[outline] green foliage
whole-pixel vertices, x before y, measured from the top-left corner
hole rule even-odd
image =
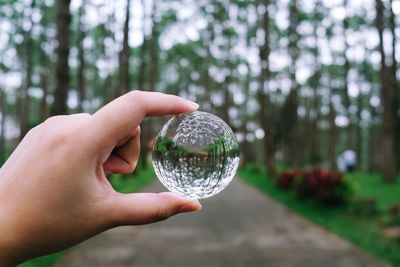
[[[178,149],[177,148],[174,144],[173,140],[167,137],[159,136],[161,137],[158,137],[154,146],[155,148],[156,153],[161,155],[165,153],[172,147],[174,147],[174,149]]]
[[[350,182],[351,182],[356,194],[356,197],[360,199],[365,198],[376,198],[377,202],[378,209],[383,210],[387,210],[394,204],[399,202],[400,190],[400,184],[399,180],[394,183],[384,183],[381,176],[377,174],[356,173],[348,175]]]
[[[390,206],[385,217],[385,225],[393,225],[400,226],[400,204],[394,204]]]
[[[137,191],[147,185],[152,181],[155,176],[154,170],[151,168],[146,168],[148,169],[135,170],[135,175],[113,175],[110,180],[111,183],[114,189],[119,192],[124,193],[129,193]]]
[[[335,233],[374,255],[390,262],[395,266],[400,266],[400,252],[398,244],[390,241],[382,237],[381,230],[383,225],[380,217],[372,217],[358,216],[345,207],[331,209],[310,200],[299,201],[294,191],[284,191],[277,188],[275,184],[275,179],[266,176],[265,172],[254,172],[254,170],[245,167],[239,170],[239,176],[244,180],[275,199],[281,202],[294,211],[300,214],[310,220]],[[382,179],[377,175],[352,174],[345,176],[352,185],[356,199],[375,196],[378,207],[387,209],[391,203],[397,203],[400,192],[400,187],[395,185],[388,185],[382,182]],[[392,201],[397,198],[397,202]]]
[[[348,25],[355,30],[359,30],[361,26],[368,25],[368,22],[365,17],[355,15],[347,18]]]
[[[20,265],[18,266],[23,267],[49,267],[54,266],[55,263],[62,257],[64,253],[63,252],[59,252],[54,254],[42,257],[37,258],[27,262]]]
[[[263,172],[263,168],[261,168],[261,166],[257,164],[253,163],[250,163],[246,165],[246,169],[249,173],[258,174],[261,172]]]
[[[365,198],[355,199],[353,203],[352,204],[351,211],[355,214],[361,216],[369,217],[373,217],[379,215],[380,211],[377,206],[377,203],[376,198],[372,197],[370,198]]]

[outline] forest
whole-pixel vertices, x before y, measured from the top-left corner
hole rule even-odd
[[[218,115],[232,127],[241,146],[242,164],[255,163],[265,167],[272,173],[281,168],[290,168],[320,166],[336,170],[337,155],[350,148],[357,156],[356,170],[366,172],[380,172],[385,181],[395,181],[400,164],[400,134],[399,34],[398,17],[400,13],[400,0],[312,0],[249,0],[181,0],[124,0],[112,1],[90,0],[0,0],[0,162],[2,163],[30,129],[50,116],[83,112],[92,113],[109,101],[131,90],[160,91],[179,95],[199,103],[201,109]],[[160,127],[159,121],[144,120],[142,127],[142,143],[147,144],[153,139]],[[141,154],[146,155],[151,147],[144,145]]]

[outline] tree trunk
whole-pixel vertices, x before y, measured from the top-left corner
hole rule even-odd
[[[149,53],[150,60],[149,61],[149,76],[148,74],[149,89],[153,91],[157,91],[156,85],[158,80],[158,48],[159,32],[158,25],[156,19],[156,15],[158,2],[157,0],[153,0],[153,3],[151,19],[152,26],[150,42]]]
[[[396,53],[397,51],[396,46],[397,42],[396,33],[396,16],[394,12],[393,4],[393,0],[390,0],[390,29],[392,36],[392,60],[391,71],[393,79],[395,91],[399,94],[398,92],[397,75],[397,68]]]
[[[223,91],[223,95],[222,114],[222,118],[232,129],[232,126],[229,114],[229,108],[231,104],[231,102],[230,98],[231,98],[229,90],[229,86],[231,82],[231,73],[229,73],[227,77],[225,79],[222,86]],[[231,70],[228,71],[231,72]]]
[[[4,91],[0,90],[0,111],[1,115],[0,134],[0,166],[4,163],[6,154],[5,143],[5,123],[6,105],[7,105],[6,100],[6,96]]]
[[[130,91],[130,77],[129,73],[130,57],[129,34],[130,12],[130,5],[131,1],[127,0],[126,11],[126,15],[123,32],[124,35],[123,40],[123,46],[120,52],[119,59],[119,87],[118,85],[119,90],[119,94],[123,94]]]
[[[259,76],[259,81],[258,98],[260,109],[260,123],[265,133],[263,140],[264,152],[264,160],[265,166],[270,175],[275,175],[275,170],[273,162],[273,156],[274,152],[272,151],[273,137],[274,136],[272,132],[273,128],[271,125],[271,104],[268,96],[266,92],[268,91],[268,81],[270,73],[269,70],[269,57],[270,53],[269,38],[270,31],[269,33],[270,20],[268,8],[270,1],[268,0],[263,0],[260,4],[264,6],[265,12],[262,16],[261,21],[262,25],[261,26],[264,32],[264,44],[259,47],[259,54],[261,65],[261,72]]]
[[[343,102],[345,110],[345,116],[348,118],[349,122],[345,130],[345,145],[346,149],[349,148],[353,148],[354,144],[353,145],[352,132],[352,127],[350,109],[351,102],[350,99],[348,82],[348,74],[350,70],[351,64],[346,54],[346,53],[349,49],[349,45],[347,41],[347,37],[346,33],[349,27],[348,19],[347,15],[343,21],[343,26],[344,48],[345,46],[343,55],[345,60],[344,65],[344,70],[343,77],[344,81]],[[347,0],[344,1],[344,6],[347,11],[348,6],[347,4]]]
[[[248,73],[247,73],[244,84],[243,84],[245,99],[244,97],[244,102],[241,109],[242,117],[241,132],[243,135],[243,140],[241,143],[241,152],[242,154],[241,159],[243,164],[245,164],[256,161],[256,154],[252,149],[252,145],[251,143],[247,141],[247,136],[248,132],[247,125],[249,120],[248,111],[248,104],[250,96],[249,88],[250,86],[251,75],[250,70],[250,66],[247,64]]]
[[[227,44],[226,50],[229,54],[228,58],[225,58],[224,62],[224,66],[228,71],[228,72],[223,82],[222,87],[223,93],[222,114],[222,119],[235,131],[229,114],[229,110],[232,104],[231,94],[230,91],[230,87],[233,81],[233,77],[232,48],[232,37],[229,35],[225,35],[224,33],[223,37],[226,38]]]
[[[146,5],[144,0],[141,0],[141,2],[143,13],[142,21],[143,21],[142,28],[143,38],[143,42],[140,48],[140,58],[138,78],[137,84],[138,90],[147,90],[147,76],[148,78],[147,71],[148,69],[147,64],[148,42],[145,31],[145,23],[147,19],[146,12]],[[140,140],[141,138],[140,157],[140,165],[143,169],[147,169],[148,165],[147,157],[148,151],[147,144],[149,139],[148,134],[148,130],[149,122],[145,119],[141,124],[141,133]]]
[[[397,71],[398,67],[396,59],[396,55],[397,51],[396,46],[397,42],[396,33],[396,16],[394,12],[393,1],[394,0],[390,0],[390,29],[392,36],[392,63],[391,67],[392,85],[392,90],[394,91],[393,104],[393,113],[395,121],[395,132],[400,133],[400,87],[397,78]],[[396,148],[395,149],[397,152],[395,156],[397,157],[396,165],[400,167],[400,138],[395,138],[395,144]]]
[[[48,92],[48,82],[49,78],[48,76],[48,72],[43,72],[41,75],[41,83],[43,95],[40,104],[40,120],[41,122],[45,121],[48,117],[48,106],[47,102]]]
[[[311,133],[309,138],[311,138],[311,147],[310,160],[311,164],[319,164],[321,160],[320,137],[319,127],[318,127],[320,119],[320,102],[318,94],[318,90],[319,88],[316,84],[313,89],[314,94],[313,103],[313,109],[315,113],[314,118],[312,118],[312,120]],[[319,83],[320,78],[318,74],[318,78],[315,78],[317,79],[319,85]],[[320,72],[320,70],[317,71]]]
[[[381,63],[379,75],[381,86],[381,99],[383,107],[382,118],[382,144],[383,162],[382,169],[385,181],[391,182],[396,179],[396,169],[394,148],[395,140],[393,108],[393,95],[391,87],[391,77],[390,70],[386,63],[386,55],[384,49],[383,39],[384,23],[384,6],[381,0],[375,0],[376,6],[376,13],[375,24],[379,37],[379,46],[378,46],[381,59]]]
[[[86,0],[83,0],[79,10],[78,27],[78,35],[79,33],[78,40],[78,57],[79,63],[77,76],[78,88],[78,112],[82,112],[83,110],[83,102],[85,101],[86,97],[86,81],[85,72],[86,64],[85,57],[84,53],[85,53],[83,44],[86,34],[85,30],[83,28],[82,18],[85,16],[85,10]]]
[[[361,92],[360,90],[357,99],[357,116],[356,135],[356,143],[355,150],[357,157],[357,167],[356,165],[357,170],[361,170],[362,166],[362,159],[363,151],[362,147],[363,141],[363,136],[362,132],[363,130],[361,125],[362,119],[361,115],[363,107],[363,96]]]
[[[204,60],[204,64],[202,64],[203,68],[202,73],[203,71],[203,76],[202,83],[204,87],[205,91],[203,108],[207,111],[211,111],[215,109],[215,106],[212,100],[212,96],[213,80],[209,72],[209,68],[212,61],[211,49],[211,45],[214,41],[215,39],[215,35],[213,26],[212,22],[209,21],[207,27],[207,31],[209,34],[209,36],[203,38],[204,40],[205,48],[206,52],[206,56]]]
[[[105,104],[111,101],[119,95],[119,81],[118,83],[114,74],[114,70],[113,67],[110,67],[110,71],[106,79],[104,84],[106,89],[104,100]],[[115,26],[115,21],[116,5],[115,1],[109,1],[110,5],[110,15],[108,16],[107,23],[108,27],[111,32],[114,32]],[[119,52],[114,48],[116,43],[115,36],[114,34],[111,34],[110,37],[112,41],[113,45],[113,47],[106,57],[106,60],[111,61],[112,61],[115,56],[118,56]]]
[[[149,41],[149,52],[148,79],[148,86],[149,90],[153,91],[157,91],[158,71],[158,39],[159,37],[158,26],[155,18],[157,10],[157,1],[153,0],[152,12],[151,17],[152,28],[151,33],[151,37]],[[141,136],[142,141],[141,152],[141,166],[146,169],[148,166],[147,156],[149,152],[149,143],[153,135],[154,135],[151,122],[150,121],[146,121],[141,124],[143,134]],[[140,70],[141,74],[139,78],[141,77],[141,83],[145,83],[146,71],[146,54],[143,54],[142,56],[143,69]],[[147,49],[144,42],[142,46],[144,53],[146,53]],[[144,0],[142,1],[143,9],[145,10]],[[143,34],[144,32],[144,26],[143,28]]]
[[[69,86],[70,82],[69,71],[69,67],[68,60],[70,48],[70,28],[71,16],[69,6],[70,8],[70,0],[58,0],[57,3],[56,19],[57,35],[57,39],[58,45],[56,49],[57,60],[56,63],[56,86],[54,94],[54,102],[52,106],[51,113],[52,117],[54,115],[66,114],[68,110],[67,106],[67,102]]]
[[[210,77],[209,70],[209,64],[211,57],[210,53],[209,46],[206,47],[207,51],[207,56],[204,60],[204,63],[202,72],[202,76],[203,76],[201,81],[205,91],[203,102],[203,110],[211,112],[212,109],[213,111],[214,106],[211,98],[212,86],[212,78]]]
[[[288,34],[289,42],[288,46],[291,63],[289,67],[289,74],[291,82],[291,90],[288,96],[287,100],[288,110],[289,114],[287,114],[289,120],[285,122],[288,128],[286,143],[288,147],[289,156],[288,158],[291,164],[295,166],[299,166],[301,156],[299,146],[299,133],[298,116],[297,112],[299,104],[298,101],[298,97],[299,85],[296,80],[296,66],[299,56],[299,50],[298,46],[299,36],[297,29],[297,25],[299,24],[299,17],[297,4],[297,0],[291,0],[289,5],[290,19],[290,24],[288,30]]]
[[[321,116],[320,111],[320,99],[318,94],[321,83],[321,64],[319,58],[320,54],[319,45],[320,41],[317,34],[318,28],[320,24],[320,18],[319,13],[321,9],[321,1],[316,1],[314,10],[313,27],[313,36],[315,39],[315,47],[313,55],[314,57],[314,64],[315,68],[314,75],[311,81],[311,88],[313,89],[313,93],[312,108],[315,112],[313,118],[311,118],[311,132],[309,137],[310,141],[311,151],[309,160],[312,165],[316,165],[321,163],[321,137],[319,128],[319,124]]]
[[[329,112],[328,119],[329,123],[328,136],[328,154],[329,164],[331,169],[336,169],[336,156],[337,136],[337,130],[335,122],[336,114],[335,108],[334,107],[331,101],[330,100],[329,107]]]
[[[30,8],[26,10],[31,11],[27,15],[31,25],[29,29],[23,31],[24,37],[24,56],[26,61],[25,64],[25,80],[23,86],[21,87],[20,100],[20,116],[19,120],[20,126],[20,131],[19,140],[21,141],[26,134],[29,130],[30,101],[28,92],[32,84],[33,61],[33,57],[34,53],[32,53],[33,47],[33,43],[31,35],[32,30],[34,23],[32,19],[32,15],[31,14],[36,5],[36,1],[32,0]]]
[[[146,11],[145,1],[143,0],[141,1],[143,12],[143,18],[142,16],[143,25],[142,29],[143,35],[143,42],[140,49],[140,57],[139,70],[137,86],[138,86],[137,90],[146,90],[146,84],[145,86],[146,81],[147,67],[147,54],[148,46],[147,48],[148,43],[147,38],[145,34],[145,26],[144,22],[146,21],[146,16],[145,9]]]
[[[49,90],[50,71],[52,63],[50,61],[45,51],[39,48],[39,65],[41,66],[40,71],[40,81],[42,92],[42,97],[39,104],[40,116],[40,122],[44,121],[48,118],[49,114],[49,107],[47,101]],[[46,42],[47,36],[46,36],[48,24],[49,24],[48,18],[42,16],[40,23],[41,27],[40,36],[39,40],[38,47],[42,47],[42,45]],[[44,9],[46,6],[43,0],[40,4],[40,9]]]

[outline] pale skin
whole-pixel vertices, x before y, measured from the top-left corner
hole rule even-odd
[[[29,259],[61,250],[85,240],[108,229],[123,225],[135,225],[146,224],[166,219],[174,214],[199,210],[201,207],[198,201],[179,197],[171,193],[142,193],[122,194],[115,191],[106,178],[106,173],[130,173],[135,169],[140,149],[140,124],[146,116],[158,116],[188,112],[198,109],[197,104],[176,96],[151,92],[133,91],[111,102],[92,115],[82,114],[52,117],[29,132],[0,170],[0,266],[14,266]]]

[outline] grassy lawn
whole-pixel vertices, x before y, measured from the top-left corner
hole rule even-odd
[[[147,185],[152,181],[155,176],[154,170],[150,167],[146,170],[137,171],[139,172],[134,176],[132,175],[130,176],[114,175],[111,180],[111,182],[113,186],[116,191],[124,193],[135,192]]]
[[[380,209],[385,209],[389,208],[393,204],[400,204],[400,181],[393,184],[387,183],[383,183],[382,179],[379,175],[373,174],[351,174],[353,175],[348,175],[348,177],[352,183],[354,189],[357,197],[374,197],[377,199],[377,203]]]
[[[151,182],[155,176],[153,169],[149,168],[148,170],[139,171],[137,175],[124,176],[118,175],[114,175],[110,180],[113,186],[117,191],[125,193],[137,191]],[[23,267],[50,267],[54,265],[62,256],[64,252],[61,252],[42,257],[37,258],[18,266]]]
[[[348,240],[365,250],[378,257],[390,262],[395,266],[400,266],[400,246],[388,241],[381,235],[381,231],[383,224],[382,216],[365,217],[352,213],[349,208],[328,208],[309,200],[299,200],[292,191],[282,191],[275,186],[273,179],[266,177],[265,173],[246,168],[242,168],[238,173],[241,178],[273,198],[283,203],[289,208],[327,229]],[[386,211],[389,206],[393,204],[400,203],[400,183],[390,184],[384,184],[378,175],[368,174],[353,174],[347,176],[354,189],[355,199],[360,198],[373,197],[377,200],[377,205],[381,210]]]

